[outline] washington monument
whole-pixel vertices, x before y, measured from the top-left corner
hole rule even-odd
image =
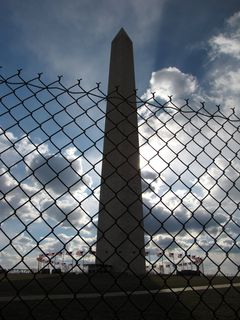
[[[145,254],[144,243],[143,212],[141,196],[141,181],[139,161],[139,146],[136,101],[134,90],[135,90],[135,83],[133,49],[132,41],[127,34],[124,29],[121,29],[112,42],[110,64],[108,90],[108,100],[106,114],[102,169],[101,181],[100,200],[96,254],[96,264],[110,265],[113,272],[123,272],[139,274],[145,273]]]

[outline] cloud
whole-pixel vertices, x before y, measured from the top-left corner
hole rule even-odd
[[[227,20],[227,23],[224,32],[212,37],[209,41],[209,42],[211,49],[209,54],[211,58],[213,60],[225,55],[231,58],[236,58],[234,59],[240,60],[240,12],[237,12]]]
[[[29,139],[14,136],[10,131],[0,135],[0,144],[4,161],[6,166],[1,168],[0,172],[1,192],[3,197],[1,201],[1,222],[11,216],[15,210],[15,215],[20,218],[23,223],[28,223],[35,220],[39,217],[38,221],[43,223],[42,216],[54,226],[61,224],[63,228],[80,227],[89,222],[88,214],[91,215],[91,210],[95,213],[96,201],[90,196],[92,184],[92,179],[90,175],[85,173],[79,153],[75,147],[71,146],[62,150],[62,154],[51,154],[50,149],[45,143],[43,148],[40,140],[40,146],[33,145]],[[10,137],[12,141],[11,144],[5,137]],[[92,206],[88,203],[92,198]],[[14,151],[18,149],[18,154]]]
[[[201,101],[205,101],[209,104],[220,104],[226,111],[230,112],[230,108],[235,107],[239,115],[240,110],[239,101],[239,91],[238,84],[240,80],[240,12],[237,12],[227,20],[223,30],[219,31],[206,42],[205,47],[207,53],[205,59],[205,73],[200,83],[194,75],[184,73],[183,71],[173,66],[171,66],[152,72],[149,85],[142,97],[144,99],[149,99],[152,92],[156,92],[155,97],[164,102],[169,101],[169,96],[173,96],[174,101],[177,105],[181,105],[183,99],[189,99],[193,100],[199,104]],[[208,106],[209,111],[212,108]]]
[[[150,81],[150,87],[147,91],[142,97],[145,98],[151,97],[151,92],[155,92],[156,97],[157,97],[164,101],[168,101],[170,96],[174,95],[174,98],[179,99],[179,98],[186,99],[192,96],[197,91],[198,87],[198,83],[196,78],[192,75],[184,73],[175,67],[168,67],[152,73]]]
[[[55,155],[53,156],[48,154],[43,156],[40,154],[36,154],[36,156],[32,158],[29,164],[29,168],[34,175],[41,184],[51,191],[57,195],[60,195],[65,193],[73,186],[81,180],[82,180],[81,174],[82,170],[80,158],[73,162],[69,162],[69,160],[59,155]]]
[[[209,47],[209,56],[208,71],[205,77],[208,85],[208,89],[206,92],[209,97],[210,101],[214,101],[221,104],[224,108],[236,107],[236,111],[239,112],[240,108],[239,103],[239,95],[238,84],[240,80],[240,12],[237,12],[227,20],[224,30],[211,38],[208,43]]]
[[[240,190],[237,160],[239,148],[234,142],[239,140],[238,124],[217,120],[204,119],[185,114],[175,113],[174,117],[161,107],[154,107],[154,103],[140,115],[146,121],[140,120],[141,167],[145,181],[143,195],[146,230],[158,244],[163,248],[173,240],[172,246],[185,249],[190,248],[202,251],[214,250],[237,250],[237,244],[236,240],[239,230],[239,210],[238,203]],[[155,98],[163,102],[169,101],[169,95],[173,95],[173,100],[177,107],[182,105],[182,99],[190,98],[190,106],[195,105],[191,100],[197,101],[200,107],[200,101],[205,100],[209,103],[221,103],[224,107],[223,112],[229,113],[229,106],[239,106],[239,92],[238,85],[240,81],[239,48],[240,31],[239,23],[240,13],[237,13],[228,20],[224,31],[209,40],[208,45],[209,54],[208,71],[202,81],[209,86],[200,84],[195,76],[183,72],[175,67],[164,68],[152,73],[149,86],[142,98],[147,99],[151,98],[151,92],[155,92]],[[211,111],[212,106],[206,106],[207,110]]]
[[[240,59],[240,39],[233,37],[235,38],[230,38],[223,34],[219,34],[218,36],[213,37],[210,41],[210,45],[212,46],[212,50],[211,55],[212,53],[214,59],[223,54],[228,55],[229,55],[237,59]]]
[[[222,246],[223,250],[228,247],[222,237],[236,239],[238,230],[238,221],[239,209],[237,204],[239,197],[239,168],[237,156],[240,147],[233,141],[239,141],[239,132],[235,129],[235,124],[230,122],[226,123],[222,120],[217,121],[206,118],[194,117],[175,112],[174,116],[163,110],[159,111],[152,105],[148,105],[148,112],[141,114],[145,120],[140,127],[141,143],[140,152],[143,158],[141,162],[142,174],[144,181],[143,197],[144,207],[144,224],[146,232],[152,237],[154,241],[161,238],[160,246],[166,247],[164,239],[169,242],[171,237],[173,243],[169,246],[179,250],[191,248],[199,251],[211,248],[215,251]],[[237,223],[229,223],[233,218]],[[198,244],[197,248],[193,247],[194,243]],[[211,241],[208,239],[211,234]],[[150,123],[151,128],[147,128]]]

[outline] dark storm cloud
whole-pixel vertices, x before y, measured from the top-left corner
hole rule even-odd
[[[5,219],[6,218],[10,216],[10,215],[14,213],[14,211],[11,207],[5,200],[1,200],[0,205],[0,222],[4,221]]]
[[[43,212],[43,217],[47,219],[52,225],[61,225],[61,227],[70,228],[75,227],[73,228],[78,228],[85,223],[87,222],[85,221],[81,222],[81,219],[82,221],[84,215],[80,207],[79,206],[75,206],[75,208],[70,202],[63,207],[60,205],[53,205],[49,208]]]
[[[66,193],[69,189],[77,184],[80,188],[79,184],[81,184],[84,179],[80,174],[81,169],[81,165],[80,160],[76,160],[71,162],[61,156],[56,156],[44,155],[44,157],[39,154],[34,157],[29,164],[29,167],[35,176],[41,184],[52,191],[56,194],[60,195]]]
[[[191,211],[182,205],[178,206],[178,208],[172,211],[168,209],[161,204],[160,199],[158,205],[151,208],[151,204],[149,200],[144,199],[144,203],[148,205],[144,207],[144,226],[147,233],[152,236],[161,235],[170,235],[173,237],[178,235],[182,235],[182,232],[186,231],[190,234],[200,234],[204,230],[206,230],[212,234],[217,235],[222,232],[223,228],[229,221],[229,215],[220,208],[218,210],[210,211],[201,207],[193,211]],[[232,222],[225,231],[229,234],[234,234],[239,229],[236,222],[235,225]],[[231,230],[233,226],[235,230]]]
[[[154,170],[150,171],[146,170],[142,170],[141,175],[144,180],[149,180],[151,181],[156,179],[159,175],[158,173],[153,171]]]

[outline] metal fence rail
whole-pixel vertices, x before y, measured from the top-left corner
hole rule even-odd
[[[105,260],[101,266],[96,264],[98,218],[101,186],[104,182],[101,176],[103,156],[104,129],[106,116],[106,103],[111,100],[111,95],[106,95],[98,84],[90,90],[85,90],[80,79],[74,86],[65,86],[61,77],[50,83],[46,83],[41,74],[26,81],[20,71],[10,76],[0,75],[0,224],[0,319],[160,319],[236,319],[240,317],[239,293],[239,266],[240,258],[239,245],[240,217],[239,210],[240,182],[239,175],[240,119],[234,109],[227,113],[218,107],[207,108],[203,102],[196,106],[187,100],[180,107],[171,99],[162,105],[153,95],[145,102],[135,92],[129,97],[123,97],[117,87],[114,93],[114,106],[120,110],[122,102],[130,104],[137,99],[138,128],[142,192],[138,197],[143,207],[141,226],[144,230],[145,248],[138,255],[144,255],[146,270],[144,274],[115,273]],[[120,254],[119,248],[115,248],[115,253]]]

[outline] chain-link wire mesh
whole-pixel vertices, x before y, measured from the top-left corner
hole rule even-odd
[[[1,155],[0,180],[1,192],[0,215],[0,314],[2,319],[211,319],[236,319],[240,318],[239,291],[239,236],[240,226],[239,203],[240,188],[239,171],[239,118],[234,110],[227,114],[218,107],[206,108],[204,102],[194,107],[187,99],[182,106],[177,106],[170,97],[168,102],[161,104],[153,95],[145,102],[135,93],[130,97],[123,97],[116,87],[114,107],[121,109],[121,102],[131,104],[133,97],[137,105],[139,145],[142,193],[137,195],[143,206],[143,219],[139,222],[144,231],[145,247],[138,255],[144,255],[146,272],[142,275],[125,272],[116,274],[107,261],[102,261],[102,265],[96,264],[98,218],[101,186],[105,183],[101,178],[102,160],[108,155],[103,153],[104,133],[107,101],[111,101],[111,97],[103,92],[99,84],[90,90],[84,89],[80,80],[75,85],[66,87],[60,77],[54,82],[46,83],[41,74],[27,82],[20,71],[10,76],[0,75],[0,147]],[[115,254],[122,254],[115,247]],[[124,214],[129,212],[127,204]],[[114,195],[118,199],[118,190]],[[117,218],[113,225],[118,225]]]

